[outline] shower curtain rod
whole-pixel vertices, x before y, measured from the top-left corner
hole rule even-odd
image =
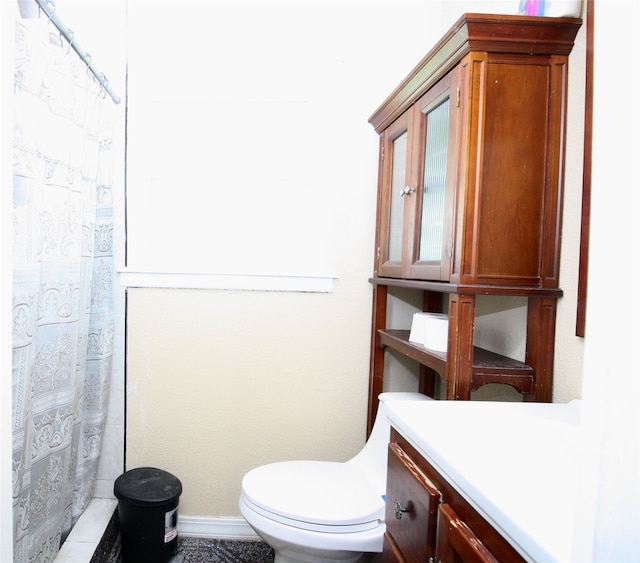
[[[110,88],[108,84],[108,80],[105,75],[97,70],[91,62],[91,56],[80,47],[75,40],[73,31],[65,26],[58,17],[55,12],[55,2],[52,0],[35,0],[40,9],[45,13],[48,18],[55,26],[70,45],[86,65],[89,70],[99,82],[103,89],[111,98],[115,104],[119,104],[121,100]]]

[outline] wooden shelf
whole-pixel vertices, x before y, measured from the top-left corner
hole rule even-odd
[[[473,354],[472,377],[472,390],[477,389],[484,384],[490,382],[514,385],[525,392],[533,393],[534,377],[533,369],[525,363],[478,347],[474,347]],[[430,368],[442,375],[446,373],[447,353],[427,349],[420,345],[409,341],[410,330],[378,330],[378,345],[383,348],[387,347],[397,351]]]
[[[563,290],[557,287],[549,288],[517,286],[498,286],[474,284],[460,284],[445,282],[438,282],[395,278],[379,277],[372,277],[368,281],[374,285],[380,285],[439,292],[440,293],[453,293],[471,295],[490,295],[540,297],[545,297],[560,298],[563,294]]]

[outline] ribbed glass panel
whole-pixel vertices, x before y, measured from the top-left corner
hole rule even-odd
[[[440,261],[442,257],[442,250],[444,222],[444,207],[446,180],[448,133],[449,111],[449,98],[427,112],[426,117],[425,158],[424,164],[421,224],[418,261]]]
[[[388,259],[391,261],[401,261],[402,257],[402,242],[404,199],[401,194],[405,186],[405,179],[406,167],[408,134],[405,132],[393,141],[392,168],[392,174],[390,204],[390,221],[389,244],[389,252]]]

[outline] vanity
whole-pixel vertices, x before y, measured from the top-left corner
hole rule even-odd
[[[567,404],[482,402],[478,401],[430,401],[426,402],[391,402],[386,408],[392,426],[389,453],[385,519],[388,527],[384,540],[383,562],[387,563],[421,561],[453,562],[570,561],[571,557],[576,491],[579,473],[579,439],[580,401],[573,401]]]

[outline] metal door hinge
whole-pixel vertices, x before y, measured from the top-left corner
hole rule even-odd
[[[458,86],[456,89],[456,107],[460,107],[460,89]]]

